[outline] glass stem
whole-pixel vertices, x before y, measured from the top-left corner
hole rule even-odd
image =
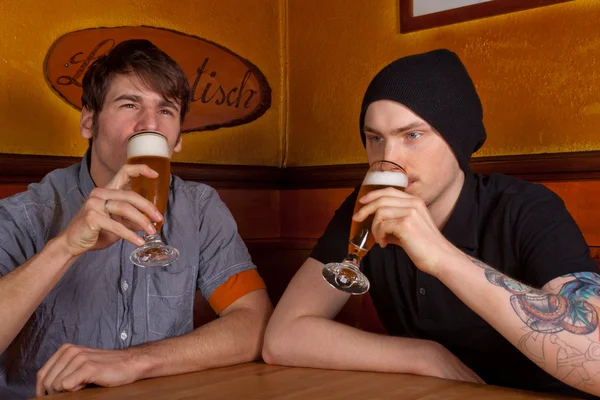
[[[361,270],[360,266],[361,258],[358,254],[354,253],[349,253],[345,259],[344,258],[344,262],[347,262],[353,264],[359,271]]]
[[[143,238],[146,242],[146,244],[161,242],[160,235],[156,234],[152,235],[147,235]]]

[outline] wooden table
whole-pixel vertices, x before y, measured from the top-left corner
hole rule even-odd
[[[144,380],[125,386],[114,388],[88,388],[78,392],[57,394],[46,397],[50,400],[96,400],[143,399],[186,400],[196,399],[209,400],[221,399],[226,400],[236,399],[253,400],[273,399],[284,400],[325,399],[329,400],[342,399],[408,399],[412,400],[425,399],[453,399],[460,400],[479,399],[492,400],[499,399],[506,400],[557,399],[554,396],[484,385],[411,375],[309,369],[274,366],[256,362],[252,363],[182,375]]]

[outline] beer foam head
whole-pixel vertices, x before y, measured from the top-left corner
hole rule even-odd
[[[129,139],[128,143],[127,152],[128,158],[144,156],[150,156],[170,158],[169,153],[168,143],[165,136],[157,132],[145,132],[136,134]]]
[[[408,184],[408,179],[406,175],[402,172],[386,171],[382,171],[378,172],[368,172],[363,181],[363,185],[373,185],[392,186],[405,188]]]

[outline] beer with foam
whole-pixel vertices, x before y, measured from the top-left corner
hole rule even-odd
[[[158,178],[150,178],[143,176],[135,177],[131,179],[131,189],[155,205],[161,214],[165,214],[168,199],[170,182],[170,161],[168,143],[166,137],[159,132],[145,131],[134,134],[129,140],[127,149],[128,159],[128,164],[145,164],[158,173]],[[159,232],[162,226],[162,222],[156,222],[156,228]]]
[[[390,171],[373,171],[367,173],[362,183],[354,209],[354,214],[358,212],[363,205],[357,200],[373,191],[390,187],[396,188],[400,190],[404,190],[408,184],[408,177],[404,172]],[[353,221],[351,227],[349,250],[350,253],[357,254],[361,259],[371,249],[375,242],[373,236],[370,232],[373,221],[374,215],[370,214],[364,221],[360,222]]]

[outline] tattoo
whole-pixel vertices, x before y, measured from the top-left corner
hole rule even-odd
[[[568,344],[556,335],[530,331],[521,338],[518,344],[519,350],[533,361],[552,375],[566,383],[580,388],[585,390],[585,385],[589,385],[594,383],[594,378],[600,374],[600,344],[590,341],[587,350],[582,351],[575,347]]]
[[[580,335],[589,334],[598,328],[598,312],[594,306],[581,298],[572,298],[561,295],[556,295],[532,288],[502,274],[478,260],[470,258],[474,264],[485,270],[485,276],[490,283],[503,288],[512,294],[510,302],[514,310],[524,323],[535,331],[543,333],[556,333],[563,330]],[[583,292],[583,288],[578,286],[578,290]]]
[[[600,297],[600,274],[589,272],[582,272],[580,273],[573,273],[568,275],[575,278],[575,279],[563,285],[560,291],[561,296],[572,298],[578,298],[588,300],[592,297]]]
[[[589,343],[582,346],[579,341],[576,347],[565,342],[566,336],[559,337],[557,333],[565,331],[577,335],[588,335],[598,329],[598,312],[595,306],[586,300],[595,297],[600,297],[600,275],[588,272],[571,274],[575,279],[563,284],[558,296],[532,288],[502,274],[478,260],[471,258],[472,262],[484,270],[486,279],[492,284],[503,288],[511,294],[510,301],[512,308],[522,321],[531,329],[520,340],[518,344],[519,350],[551,374],[566,383],[585,390],[585,385],[593,384],[593,378],[600,374],[600,344],[587,338]]]

